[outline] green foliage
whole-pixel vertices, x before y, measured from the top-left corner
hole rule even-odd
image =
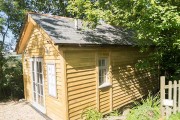
[[[25,2],[26,10],[30,10],[35,12],[44,13],[50,13],[56,15],[64,16],[68,16],[69,13],[68,13],[66,9],[65,9],[67,5],[67,1],[65,0],[21,0]]]
[[[15,58],[13,57],[4,57],[4,56],[1,51],[0,54],[0,74],[0,99],[16,98],[19,99],[24,97],[24,94],[23,89],[24,91],[23,85],[22,68],[21,62]]]
[[[119,116],[120,114],[118,110],[116,110],[112,111],[109,115],[110,116]]]
[[[14,40],[18,40],[20,33],[21,28],[23,24],[25,18],[25,14],[28,12],[49,13],[56,15],[66,16],[70,15],[65,8],[67,5],[67,1],[65,0],[0,0],[0,13],[1,11],[0,18],[0,35],[2,36],[0,40],[0,46],[5,52],[5,39],[8,35],[8,31],[11,30],[15,38]],[[5,97],[9,98],[10,96],[13,97],[20,97],[20,99],[23,95],[23,83],[22,79],[21,66],[19,61],[14,58],[7,58],[3,57],[2,50],[0,50],[0,97]],[[16,67],[6,65],[13,62],[12,61],[16,64]]]
[[[2,16],[5,19],[6,23],[2,23],[3,27],[8,27],[8,30],[11,30],[15,37],[16,38],[18,39],[20,32],[22,26],[25,18],[25,14],[28,12],[48,13],[50,13],[55,15],[68,16],[70,15],[65,8],[66,8],[67,4],[65,1],[66,0],[0,0],[0,12],[4,13],[6,15]],[[0,20],[0,27],[1,25],[1,18]],[[1,26],[0,29],[1,31]]]
[[[20,28],[22,25],[24,18],[24,14],[25,16],[26,11],[23,7],[22,2],[23,4],[22,0],[0,0],[0,12],[4,13],[3,14],[2,18],[5,19],[5,23],[3,23],[3,27],[6,28],[4,27],[8,28],[6,29],[8,32],[9,28],[15,36],[17,38],[20,32]],[[3,32],[5,32],[4,30]]]
[[[140,103],[136,103],[136,106],[133,108],[132,108],[130,112],[127,116],[127,120],[158,120],[160,117],[160,100],[158,95],[154,96],[152,96],[149,94],[147,98],[148,99],[144,99],[140,102],[142,102],[142,104]]]
[[[180,120],[180,113],[175,113],[177,114],[172,114],[169,118],[168,120]]]
[[[77,18],[81,18],[81,19],[83,18],[87,23],[88,21],[88,26],[91,28],[95,28],[97,25],[100,18],[99,14],[103,12],[102,11],[98,9],[97,10],[98,4],[98,2],[93,2],[89,0],[74,0],[76,1],[71,1],[67,2],[70,4],[67,7],[67,9],[72,15],[73,16]]]
[[[0,31],[3,31],[4,29],[3,25],[5,24],[5,20],[1,15],[0,17]]]
[[[103,116],[102,113],[98,112],[96,109],[90,108],[89,108],[85,109],[85,110],[82,114],[82,118],[86,120],[98,120],[102,119]]]
[[[149,58],[151,63],[156,64],[153,66],[159,66],[160,70],[160,74],[165,75],[170,78],[176,76],[180,73],[180,67],[179,69],[180,64],[179,59],[180,61],[180,33],[179,35],[180,27],[180,4],[179,0],[116,0],[112,1],[106,0],[100,1],[102,0],[98,0],[93,1],[89,0],[70,0],[69,2],[68,9],[70,13],[79,18],[79,17],[85,19],[85,21],[90,21],[90,24],[94,22],[93,26],[98,25],[99,20],[103,20],[112,25],[126,28],[134,31],[134,40],[143,48],[145,48],[155,45],[153,53]],[[142,49],[143,51],[146,49]]]

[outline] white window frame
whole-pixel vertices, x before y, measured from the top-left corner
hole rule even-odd
[[[56,98],[57,98],[57,85],[56,72],[56,68],[55,63],[47,63],[47,74],[48,88],[48,94],[53,97]],[[53,92],[49,90],[52,89],[50,87],[50,80],[51,80],[53,79],[49,79],[49,72],[48,67],[49,65],[53,65],[54,67],[54,81],[55,79],[54,83],[54,87],[56,88],[52,88],[55,90],[55,93],[50,93]]]
[[[98,76],[99,88],[103,88],[106,87],[111,86],[111,83],[109,81],[109,67],[108,58],[106,57],[102,57],[98,59]],[[105,70],[106,71],[105,76],[100,76],[101,69],[102,71]],[[101,84],[100,81],[100,77],[104,77],[105,78],[102,82]],[[102,62],[104,59],[104,64],[106,65],[102,66]],[[100,66],[100,62],[101,60],[101,64]]]

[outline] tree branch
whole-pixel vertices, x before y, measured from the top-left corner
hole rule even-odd
[[[9,29],[10,21],[8,16],[7,21],[7,28],[4,33],[2,32],[3,39],[2,42],[2,47],[3,47],[5,43],[5,39],[8,31]]]

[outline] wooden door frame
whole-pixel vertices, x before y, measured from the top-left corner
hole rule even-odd
[[[31,84],[32,82],[31,86],[32,98],[32,102],[31,103],[34,107],[40,111],[45,114],[46,112],[46,106],[45,102],[46,104],[45,99],[45,89],[44,84],[45,86],[44,82],[44,78],[43,69],[44,71],[43,64],[43,57],[31,57],[30,60],[30,74],[31,78],[30,76],[31,80]],[[34,61],[36,65],[36,61],[40,60],[41,61],[42,71],[42,78],[43,92],[43,101],[44,107],[39,104],[38,103],[34,101],[34,91],[33,88],[34,90],[33,85],[32,70],[32,61]],[[37,80],[36,76],[37,78],[36,74],[37,70],[36,71],[37,67],[35,64],[35,80],[37,83],[36,78]],[[37,91],[37,88],[36,89]]]

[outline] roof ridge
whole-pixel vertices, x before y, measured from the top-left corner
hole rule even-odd
[[[55,19],[64,18],[73,19],[75,18],[62,16],[55,15],[45,14],[34,12],[29,12],[26,14],[34,14],[41,15],[46,17],[50,17]]]

